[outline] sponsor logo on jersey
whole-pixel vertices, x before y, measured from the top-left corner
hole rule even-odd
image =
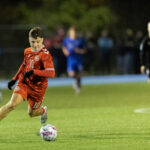
[[[35,56],[35,61],[39,61],[39,56]]]

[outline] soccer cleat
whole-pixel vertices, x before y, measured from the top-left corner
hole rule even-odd
[[[75,91],[77,95],[80,94],[80,87],[77,86],[76,82],[74,82],[72,86]]]
[[[76,92],[77,95],[80,94],[80,88],[78,88],[77,87]]]
[[[44,114],[42,114],[40,119],[41,123],[45,123],[47,120],[47,106],[43,106],[41,107],[45,110]]]

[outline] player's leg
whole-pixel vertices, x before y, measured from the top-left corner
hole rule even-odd
[[[37,109],[33,110],[29,104],[28,107],[28,113],[30,117],[42,116],[41,117],[40,119],[41,123],[45,123],[47,120],[47,106],[43,106]]]
[[[30,103],[28,106],[28,113],[30,117],[34,117],[39,116],[43,114],[43,108],[42,107],[35,109],[31,108]],[[35,102],[35,104],[36,104],[36,103]]]
[[[76,75],[76,83],[78,88],[80,89],[81,87],[81,76],[80,72],[77,72]]]
[[[82,64],[77,62],[76,63],[74,66],[74,74],[75,82],[75,86],[76,88],[75,89],[77,94],[81,93],[80,92],[81,86],[81,78]]]
[[[75,66],[75,62],[74,61],[70,61],[68,60],[67,64],[67,68],[68,76],[72,78],[74,78],[75,81],[72,86],[73,88],[73,90],[74,88],[76,92],[77,90],[77,86],[76,77]]]
[[[74,71],[70,71],[69,73],[68,71],[68,76],[74,78],[74,79],[73,87],[78,95],[80,93],[81,81],[80,77],[80,73]]]
[[[75,78],[75,72],[74,71],[70,71],[69,73],[68,71],[68,76],[71,77]]]
[[[79,72],[78,71],[75,75],[75,79],[76,89],[76,94],[80,94],[81,84],[81,77]]]
[[[13,94],[9,102],[0,108],[0,120],[1,120],[8,115],[8,113],[15,109],[16,106],[20,104],[23,100],[23,98],[20,94],[14,93]]]
[[[28,96],[28,104],[29,102],[28,109],[28,113],[30,117],[42,116],[41,117],[41,123],[45,123],[47,120],[47,106],[42,106],[41,108],[41,106],[43,99],[45,91],[44,89],[41,95],[42,96],[31,97],[31,94],[29,98]],[[39,101],[36,101],[37,98]]]

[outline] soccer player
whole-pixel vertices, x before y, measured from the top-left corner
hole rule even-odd
[[[82,38],[77,37],[77,33],[75,28],[73,27],[72,26],[69,30],[69,36],[64,39],[63,43],[63,47],[62,49],[64,54],[67,58],[67,70],[69,77],[73,77],[75,80],[75,84],[74,82],[73,87],[78,95],[80,93],[81,83],[80,78],[81,80],[81,74],[83,63],[83,53],[84,55],[86,51],[85,47],[85,43]]]
[[[140,45],[140,57],[141,65],[140,69],[142,74],[145,74],[146,70],[147,67],[148,71],[148,81],[150,84],[150,22],[148,22],[147,26],[148,34],[142,41]]]
[[[24,60],[17,73],[9,83],[8,81],[8,87],[11,91],[12,86],[17,82],[17,84],[15,88],[12,96],[9,102],[0,108],[0,120],[1,120],[18,105],[26,99],[27,99],[28,103],[28,113],[30,117],[41,116],[41,123],[45,123],[47,119],[47,107],[45,106],[41,106],[45,92],[46,88],[47,88],[48,80],[49,77],[52,78],[55,76],[55,72],[53,64],[52,56],[51,55],[44,46],[43,43],[43,35],[42,31],[40,27],[33,27],[29,32],[29,42],[31,47],[25,49],[24,54]]]

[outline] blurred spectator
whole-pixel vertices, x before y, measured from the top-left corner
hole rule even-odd
[[[117,65],[117,73],[122,74],[124,73],[124,61],[125,53],[124,42],[124,38],[121,36],[119,36],[116,43],[117,55],[116,53]]]
[[[140,73],[140,59],[139,50],[140,44],[143,38],[143,32],[140,30],[138,30],[135,35],[135,39],[134,40],[135,44],[134,57],[135,58],[134,61],[134,72],[137,73],[135,74]]]
[[[0,88],[0,103],[2,99],[2,93]],[[2,52],[0,48],[0,56]]]
[[[124,74],[129,74],[133,73],[134,67],[133,69],[134,65],[133,62],[134,64],[134,42],[133,31],[131,29],[127,29],[126,31],[125,42],[125,46],[124,44],[125,48],[125,52],[124,63]]]
[[[100,61],[101,67],[100,69],[104,72],[108,71],[106,72],[110,73],[111,71],[111,57],[112,49],[114,45],[113,39],[112,38],[108,36],[108,32],[107,30],[103,30],[101,33],[101,35],[98,39],[98,45],[100,56]]]
[[[123,37],[119,37],[117,44],[117,70],[119,74],[130,74],[134,72],[133,69],[134,71],[134,51],[135,49],[134,44],[133,31],[131,29],[127,29],[126,32],[125,36]]]
[[[86,36],[86,39],[87,51],[85,55],[84,56],[84,67],[87,72],[91,72],[95,73],[93,72],[98,72],[99,68],[99,57],[98,57],[99,55],[97,51],[97,44],[95,38],[94,40],[94,36],[92,32],[88,31],[86,34],[85,38]],[[92,60],[94,61],[91,61]]]
[[[2,51],[0,47],[0,56],[2,53]]]
[[[65,32],[63,28],[59,28],[57,31],[56,35],[51,38],[49,37],[45,39],[44,43],[46,47],[51,53],[53,57],[54,64],[56,72],[56,76],[58,77],[62,75],[61,74],[65,72],[66,67],[65,63],[66,65],[66,60],[62,52],[62,42],[64,38],[65,34]]]
[[[140,45],[140,59],[141,65],[140,70],[142,74],[145,74],[146,72],[146,67],[148,70],[148,81],[150,84],[150,22],[148,22],[147,26],[148,34],[142,41]]]

